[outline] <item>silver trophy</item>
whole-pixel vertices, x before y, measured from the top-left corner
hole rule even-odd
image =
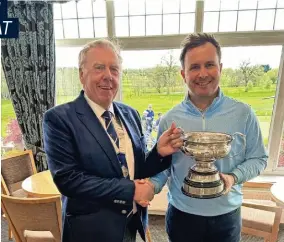
[[[224,183],[220,178],[220,176],[216,166],[214,164],[215,160],[220,159],[226,157],[229,153],[231,149],[231,143],[233,140],[235,135],[239,135],[243,138],[245,147],[245,135],[238,133],[231,135],[223,133],[211,132],[189,132],[183,134],[184,145],[181,148],[182,152],[189,156],[193,156],[196,162],[196,164],[189,169],[188,176],[184,178],[184,183],[182,188],[182,192],[186,195],[190,197],[199,198],[215,198],[220,196],[224,193],[225,189]]]

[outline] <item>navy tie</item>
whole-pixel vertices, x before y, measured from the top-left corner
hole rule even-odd
[[[119,147],[119,140],[113,124],[112,121],[112,116],[111,112],[107,111],[105,111],[102,116],[103,118],[104,116],[105,121],[106,129],[108,133],[113,140],[117,146],[118,149]]]
[[[112,116],[111,112],[107,111],[105,111],[102,116],[105,120],[106,129],[109,135],[113,140],[119,149],[119,139],[115,130],[114,126],[112,122]],[[126,159],[125,154],[121,153],[118,153],[117,155],[122,171],[124,177],[129,179],[130,178],[129,175],[127,163]]]

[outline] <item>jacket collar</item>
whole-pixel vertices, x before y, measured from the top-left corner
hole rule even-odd
[[[121,168],[117,159],[117,156],[114,149],[112,144],[107,135],[105,130],[101,124],[99,120],[90,106],[87,102],[84,96],[84,91],[81,91],[80,95],[75,101],[75,106],[76,112],[78,117],[81,121],[95,138],[102,149],[112,162],[113,165],[119,174],[121,174]],[[129,136],[132,141],[133,148],[137,149],[140,145],[139,137],[133,127],[132,120],[129,116],[129,110],[125,109],[124,106],[116,102],[113,102],[113,108],[115,115],[117,115],[123,123],[127,131]]]
[[[96,140],[97,142],[108,157],[112,164],[115,170],[120,174],[122,174],[121,170],[115,150],[111,142],[108,137],[106,132],[100,121],[90,106],[87,102],[84,96],[84,91],[81,91],[81,92],[78,98],[74,101],[75,105],[75,108],[77,115],[78,118],[82,123],[86,127]]]

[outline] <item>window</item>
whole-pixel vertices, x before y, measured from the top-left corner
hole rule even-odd
[[[156,141],[158,127],[156,124],[159,114],[163,114],[182,100],[184,93],[184,88],[181,76],[179,75],[178,50],[154,50],[144,51],[122,51],[123,64],[122,87],[122,92],[123,102],[128,104],[138,110],[141,116],[142,125],[146,139],[149,150]],[[149,121],[146,118],[145,113],[151,103],[154,113],[154,119]]]
[[[9,156],[10,155],[19,150],[23,150],[24,148],[24,144],[21,131],[17,121],[13,106],[10,97],[8,89],[4,75],[4,71],[1,71],[1,114],[2,112],[1,119],[1,157]],[[0,71],[2,68],[0,64],[0,66]]]
[[[251,1],[243,0],[205,0],[204,9],[204,21],[203,30],[206,32],[223,32],[240,31],[244,31],[277,30],[284,30],[284,17],[283,13],[284,9],[282,0],[249,0]]]
[[[134,36],[142,36],[165,35],[169,35],[176,34],[194,32],[195,4],[195,0],[138,0],[140,1],[132,0],[115,0],[114,4],[116,35],[119,37]]]
[[[79,94],[82,88],[79,76],[78,61],[78,57],[81,47],[57,47],[56,50],[56,105],[68,102],[74,100]],[[65,57],[68,56],[68,58]]]
[[[268,145],[269,137],[269,131],[276,87],[281,50],[281,46],[269,46],[265,48],[261,47],[228,47],[222,48],[223,60],[222,58],[223,68],[220,84],[224,94],[246,103],[252,106],[258,118],[262,132],[263,138],[266,146]],[[186,89],[179,73],[180,69],[179,59],[180,50],[174,50],[131,51],[122,51],[123,61],[122,94],[124,102],[134,107],[143,115],[143,111],[147,108],[148,104],[152,104],[155,113],[164,113],[182,100]],[[156,139],[156,133],[154,129],[152,136]],[[168,70],[171,70],[170,75]]]
[[[228,47],[222,48],[223,61],[223,68],[221,81],[221,85],[224,91],[227,95],[249,104],[254,109],[259,121],[265,145],[267,146],[269,141],[269,132],[276,88],[278,77],[278,72],[281,54],[281,46],[266,46],[265,48],[258,46],[253,47]]]
[[[90,0],[82,0],[78,1],[71,1],[66,3],[58,4],[53,4],[54,8],[54,19],[55,39],[69,39],[86,38],[103,37],[107,37],[106,7],[106,4],[104,0],[98,0],[94,1]]]
[[[77,7],[74,15],[74,11],[66,12],[63,8],[64,4],[54,4],[55,30],[58,46],[56,55],[57,71],[57,104],[74,99],[78,95],[81,85],[77,77],[77,58],[79,51],[78,44],[84,44],[84,40],[77,41],[81,38],[104,37],[109,33],[114,33],[123,47],[124,69],[122,80],[122,93],[123,101],[132,105],[142,114],[148,104],[152,104],[155,112],[162,112],[180,102],[186,90],[178,72],[177,76],[173,75],[176,81],[173,85],[164,84],[160,86],[152,80],[154,76],[163,73],[167,59],[172,55],[176,64],[174,68],[178,67],[179,48],[182,34],[187,34],[193,32],[195,27],[200,30],[203,18],[203,32],[215,32],[216,37],[221,40],[221,44],[225,46],[236,46],[238,38],[245,47],[226,47],[222,48],[224,68],[221,82],[222,88],[226,94],[250,104],[255,111],[259,120],[265,143],[270,149],[269,171],[280,170],[276,163],[277,158],[282,159],[278,152],[280,145],[280,132],[281,128],[275,120],[271,118],[273,110],[282,110],[278,103],[283,103],[282,86],[283,79],[279,80],[277,76],[280,58],[281,46],[268,46],[273,44],[283,45],[283,33],[273,30],[284,30],[284,0],[205,0],[204,5],[198,1],[192,0],[113,0],[107,2],[103,0],[81,0],[73,5]],[[240,71],[240,65],[244,70],[252,68],[255,74],[252,78],[248,77]],[[166,96],[164,110],[157,96],[162,96],[167,92],[171,93]],[[115,31],[107,30],[107,12],[109,17],[108,26],[114,26]],[[276,139],[269,137],[271,128],[273,138],[276,131],[277,135]],[[276,83],[281,83],[281,88],[276,92]],[[284,121],[280,114],[280,123]],[[82,26],[87,26],[85,32]],[[151,36],[151,41],[146,37]],[[89,1],[93,4],[89,7]],[[278,91],[282,94],[277,95]],[[68,41],[64,41],[68,37]]]

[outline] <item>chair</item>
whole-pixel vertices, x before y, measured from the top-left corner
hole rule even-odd
[[[1,193],[17,197],[26,197],[27,195],[21,187],[22,181],[26,178],[36,173],[37,173],[35,166],[34,158],[31,150],[27,150],[5,158],[1,160],[1,187],[2,191]],[[8,234],[9,239],[12,239],[11,229],[9,227],[9,236]]]
[[[2,194],[1,204],[13,233],[16,242],[60,242],[61,240],[62,229],[61,212],[61,203],[60,196],[57,196],[45,198],[21,198],[8,196]]]
[[[275,202],[271,201],[270,190],[272,183],[255,183],[249,182],[244,185],[243,189],[244,199],[242,205],[241,213],[242,219],[242,232],[246,234],[255,235],[253,236],[263,237],[265,242],[276,242],[278,237],[279,228],[282,212],[282,208],[276,206]]]
[[[26,151],[20,152],[18,154],[10,156],[1,160],[1,183],[2,193],[6,195],[10,195],[16,197],[26,197],[27,195],[21,187],[23,180],[32,175],[37,173],[33,156],[31,149]]]

